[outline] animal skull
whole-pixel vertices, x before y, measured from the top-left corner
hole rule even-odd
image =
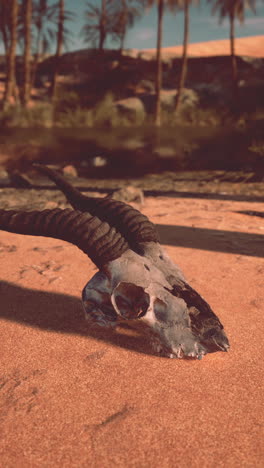
[[[188,285],[179,267],[173,263],[159,243],[155,226],[142,214],[128,205],[110,198],[100,199],[85,197],[50,168],[42,167],[42,171],[49,175],[61,189],[75,209],[71,210],[45,210],[41,212],[21,212],[0,210],[0,229],[18,233],[59,238],[73,243],[89,255],[99,269],[83,290],[82,299],[86,317],[91,323],[106,327],[114,327],[125,322],[142,331],[152,344],[155,351],[165,356],[174,358],[189,357],[201,359],[205,353],[222,350],[227,351],[229,344],[221,323],[210,307],[200,295]]]
[[[96,273],[84,288],[82,296],[86,319],[104,327],[114,327],[126,321],[146,334],[152,344],[154,351],[171,358],[190,357],[201,359],[207,351],[202,342],[200,337],[193,333],[190,312],[186,303],[182,298],[175,297],[171,287],[164,275],[149,259],[140,256],[129,250],[119,258],[109,263],[105,271]],[[222,343],[217,345],[219,350],[228,350],[228,342],[222,330],[221,339]]]

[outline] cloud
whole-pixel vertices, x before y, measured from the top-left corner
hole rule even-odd
[[[260,26],[264,27],[264,17],[258,17],[254,18],[246,18],[245,20],[245,24],[249,26]]]
[[[145,28],[143,29],[139,29],[134,33],[136,38],[142,41],[146,41],[150,39],[151,39],[156,36],[156,30],[153,28]]]
[[[225,29],[229,28],[229,22],[228,18],[224,18],[219,24],[219,18],[216,14],[215,16],[206,16],[202,18],[198,18],[193,21],[194,24],[200,24],[200,26],[206,24],[211,26],[213,25],[217,25],[223,29]],[[243,25],[244,27],[251,28],[264,28],[264,16],[260,16],[256,17],[245,17],[244,23],[240,23],[237,19],[236,24],[239,25]]]

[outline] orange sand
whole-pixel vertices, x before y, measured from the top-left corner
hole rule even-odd
[[[173,360],[149,355],[147,343],[128,332],[118,335],[89,330],[83,319],[80,298],[82,288],[95,272],[95,266],[75,247],[58,240],[21,236],[0,231],[0,315],[1,319],[0,402],[0,465],[6,468],[51,467],[76,468],[129,467],[133,468],[212,467],[261,467],[264,462],[262,425],[263,421],[263,395],[261,389],[263,378],[263,320],[264,228],[263,219],[235,213],[244,209],[264,211],[264,204],[226,201],[189,200],[160,197],[147,199],[144,211],[157,224],[171,257],[180,264],[190,282],[209,302],[222,321],[231,343],[231,352],[207,355],[202,361]]]

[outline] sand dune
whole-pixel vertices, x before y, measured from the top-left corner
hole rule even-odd
[[[193,57],[202,56],[227,55],[230,53],[230,43],[228,39],[212,41],[190,44],[189,47],[189,56],[195,56]],[[240,38],[236,38],[236,55],[242,55],[256,57],[264,57],[264,35],[250,37]],[[171,57],[181,55],[182,51],[182,46],[177,46],[173,47],[163,47],[163,57]],[[140,52],[144,52],[155,55],[155,49],[146,49]]]

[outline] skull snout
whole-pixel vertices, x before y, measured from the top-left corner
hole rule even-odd
[[[185,302],[178,299],[176,304],[173,298],[172,300],[173,304],[168,300],[166,302],[160,299],[156,298],[153,304],[153,309],[148,311],[146,315],[142,320],[147,322],[152,329],[153,333],[152,343],[155,351],[160,353],[168,357],[175,358],[189,357],[192,358],[200,358],[206,353],[204,348],[197,340],[193,334],[190,325],[190,321],[187,308]]]

